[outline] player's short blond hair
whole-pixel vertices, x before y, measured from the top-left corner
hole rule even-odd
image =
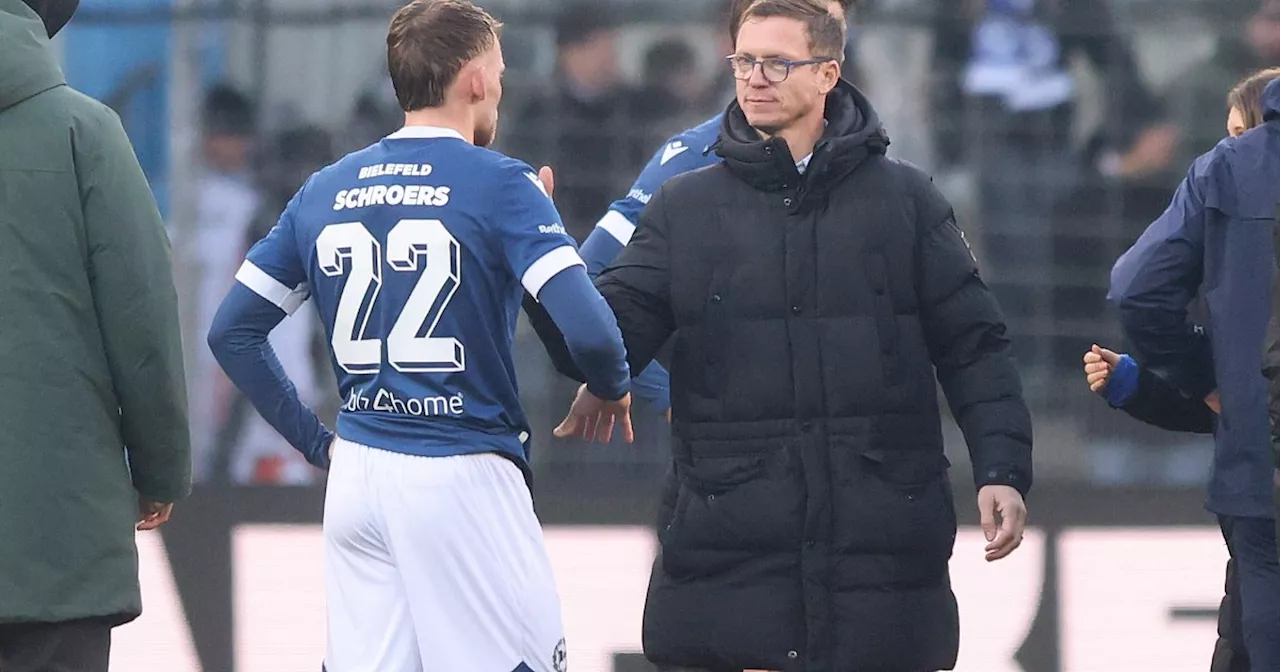
[[[407,112],[444,105],[446,91],[453,83],[464,65],[496,44],[502,25],[487,12],[466,0],[414,0],[396,12],[391,20],[386,38],[388,70],[400,107]]]

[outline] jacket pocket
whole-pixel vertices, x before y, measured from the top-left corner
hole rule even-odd
[[[895,451],[871,448],[861,451],[860,455],[867,468],[880,479],[907,492],[915,488],[926,486],[938,480],[945,480],[946,473],[951,465],[947,457],[941,452],[932,450],[910,451]]]
[[[790,439],[779,439],[754,442],[688,442],[688,453],[677,458],[678,492],[673,516],[661,536],[664,570],[674,578],[690,578],[720,573],[746,560],[769,552],[795,549],[803,526],[803,490],[796,481]]]
[[[956,518],[951,486],[947,474],[949,462],[939,450],[890,450],[861,446],[850,446],[833,457],[833,463],[842,472],[836,486],[835,539],[837,547],[853,554],[914,556],[923,560],[949,557],[955,540]]]

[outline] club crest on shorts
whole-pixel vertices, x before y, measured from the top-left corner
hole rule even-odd
[[[565,639],[561,638],[554,649],[552,656],[552,662],[555,672],[567,672],[567,652]]]

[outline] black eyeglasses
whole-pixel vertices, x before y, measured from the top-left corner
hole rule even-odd
[[[761,71],[767,82],[775,84],[785,81],[788,77],[792,69],[801,66],[819,64],[835,60],[828,57],[821,57],[802,60],[793,60],[777,57],[758,59],[742,55],[732,55],[727,57],[735,78],[743,81],[750,80],[758,64],[761,68]]]

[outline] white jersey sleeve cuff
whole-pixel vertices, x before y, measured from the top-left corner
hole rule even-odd
[[[540,291],[545,284],[562,271],[577,265],[585,267],[585,264],[574,247],[567,245],[549,251],[531,264],[524,274],[521,280],[523,287],[537,300]]]
[[[627,245],[634,234],[636,226],[622,214],[614,210],[609,210],[599,221],[596,226],[606,231],[625,247]]]
[[[235,277],[237,281],[260,296],[278,307],[288,315],[292,315],[309,297],[309,289],[306,284],[301,284],[295,288],[291,289],[271,276],[251,262],[246,260],[238,271]]]

